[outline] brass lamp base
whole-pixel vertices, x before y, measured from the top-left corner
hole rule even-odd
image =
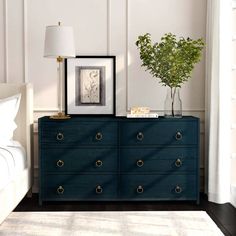
[[[50,116],[50,119],[60,120],[64,120],[72,118],[68,115],[64,115],[66,114],[62,112],[60,112],[56,115],[54,115]]]

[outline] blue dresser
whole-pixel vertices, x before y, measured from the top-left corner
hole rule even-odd
[[[199,119],[195,117],[184,117],[180,119],[163,118],[153,119],[129,119],[121,117],[112,117],[85,116],[81,117],[73,117],[68,120],[52,120],[47,117],[39,118],[39,144],[40,186],[39,197],[40,205],[44,201],[111,201],[146,201],[169,200],[193,200],[199,202]]]

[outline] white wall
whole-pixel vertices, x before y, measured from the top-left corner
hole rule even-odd
[[[34,86],[35,139],[36,143],[35,155],[37,160],[37,118],[57,111],[57,85],[56,64],[55,60],[44,58],[43,54],[45,26],[55,24],[60,21],[65,25],[71,25],[74,29],[77,55],[115,55],[117,59],[117,115],[125,115],[131,106],[148,106],[162,114],[165,95],[165,89],[140,66],[139,54],[134,44],[138,35],[148,32],[152,34],[153,41],[157,41],[164,33],[171,32],[179,36],[197,38],[201,37],[205,38],[206,16],[206,0],[181,0],[175,1],[169,0],[63,0],[0,0],[0,82],[32,82]],[[202,126],[201,139],[201,165],[203,173],[204,143],[204,72],[204,58],[195,68],[192,79],[183,86],[181,93],[184,114],[194,115],[200,117]]]

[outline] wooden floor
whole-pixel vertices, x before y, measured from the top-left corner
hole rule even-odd
[[[21,203],[17,207],[14,211],[177,211],[179,210],[184,211],[205,210],[208,214],[214,221],[226,236],[236,236],[236,209],[230,204],[217,204],[208,202],[207,197],[204,195],[201,196],[201,200],[199,206],[194,202],[49,202],[45,203],[41,206],[39,206],[38,201],[38,195],[34,193],[32,198],[27,198],[23,199]]]

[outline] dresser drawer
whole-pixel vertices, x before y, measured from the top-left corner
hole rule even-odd
[[[65,149],[59,148],[56,149],[54,148],[41,149],[42,161],[42,167],[45,172],[74,172],[78,173],[83,172],[116,172],[118,168],[118,150],[114,148],[95,148],[91,149],[85,148],[79,148],[81,149],[75,148],[76,149],[70,148]]]
[[[57,122],[59,123],[43,123],[43,127],[41,129],[41,137],[42,143],[57,145],[62,145],[69,144],[75,147],[83,145],[117,145],[117,131],[118,127],[117,122],[90,122],[86,123],[86,122],[75,123],[69,122],[71,123],[63,123]]]
[[[161,172],[165,173],[167,172],[171,173],[182,172],[192,172],[196,171],[197,165],[197,153],[198,153],[196,148],[186,148],[177,147],[173,148],[122,148],[120,154],[120,165],[121,171],[126,172]]]
[[[195,200],[197,199],[197,183],[195,175],[121,175],[121,198],[128,200],[153,200],[157,199],[162,200]]]
[[[43,181],[42,196],[42,200],[100,200],[113,199],[117,198],[117,175],[99,175],[46,175]]]
[[[139,122],[135,121],[129,122],[121,122],[120,132],[121,142],[121,146],[132,145],[190,145],[197,144],[198,140],[197,138],[198,128],[197,122],[191,121],[188,122],[184,121],[183,122],[179,121],[173,121],[171,122],[167,121],[155,122]]]

